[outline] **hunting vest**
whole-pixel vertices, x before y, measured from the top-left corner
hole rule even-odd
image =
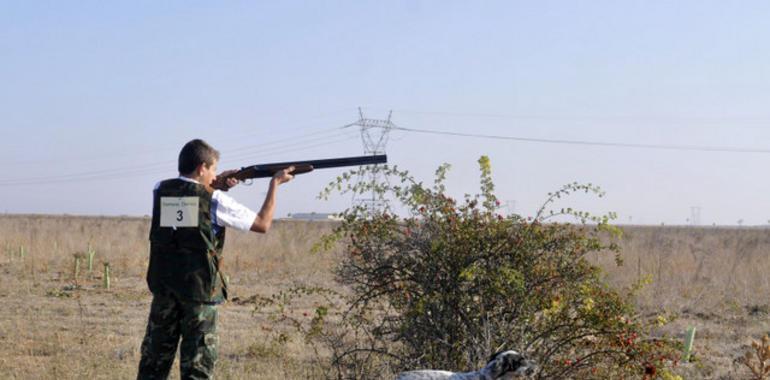
[[[222,255],[225,233],[224,227],[220,227],[218,234],[214,231],[211,218],[211,210],[212,194],[202,185],[178,179],[170,179],[161,182],[153,195],[153,214],[150,235],[150,261],[146,280],[152,294],[171,294],[185,301],[209,303],[219,303],[224,301],[227,296],[225,277],[221,272]]]

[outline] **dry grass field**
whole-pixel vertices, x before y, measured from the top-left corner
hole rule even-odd
[[[0,340],[0,379],[134,379],[150,300],[144,281],[147,258],[148,219],[138,218],[0,215]],[[677,316],[664,330],[680,338],[688,326],[697,326],[694,361],[678,368],[685,378],[748,379],[734,360],[745,352],[751,341],[770,331],[770,255],[770,234],[764,229],[737,229],[665,227],[626,227],[622,242],[624,266],[616,267],[613,255],[598,255],[592,258],[604,268],[609,281],[621,287],[648,278],[653,281],[642,290],[638,300],[640,311],[645,317],[667,312]],[[310,254],[310,246],[332,226],[324,222],[278,221],[267,236],[230,231],[225,251],[227,271],[231,279],[231,297],[245,299],[256,294],[267,295],[298,283],[334,287],[331,272],[339,253]],[[220,307],[220,359],[217,366],[218,379],[292,379],[319,378],[310,364],[311,356],[298,336],[279,346],[270,339],[272,326],[266,315],[255,313],[253,304],[232,301]],[[83,260],[75,279],[75,253],[87,251],[90,246],[95,252],[92,273]],[[103,265],[107,261],[111,267],[111,290],[103,289]],[[171,378],[178,378],[176,366]]]
[[[0,218],[0,299],[4,307],[0,308],[0,379],[135,379],[141,340],[143,336],[151,296],[144,281],[148,255],[148,218],[98,218],[55,216],[5,216]],[[267,236],[229,231],[226,253],[226,263],[231,280],[231,296],[245,298],[257,294],[269,295],[281,288],[308,282],[332,286],[330,270],[335,260],[334,254],[310,254],[310,247],[329,227],[327,223],[283,222],[278,221]],[[301,341],[277,346],[268,339],[270,324],[264,315],[254,314],[254,305],[231,303],[221,306],[219,330],[221,346],[217,374],[219,379],[296,379],[314,377]],[[74,277],[74,253],[88,250],[89,243],[95,252],[93,272],[89,274],[85,261],[81,265],[77,286]],[[111,290],[103,290],[103,262],[109,262],[111,270]],[[178,378],[178,360],[171,378]]]
[[[748,373],[735,361],[750,348],[752,340],[759,340],[764,334],[770,334],[770,237],[770,229],[760,228],[675,227],[625,227],[621,246],[624,265],[617,267],[610,255],[594,258],[605,269],[609,282],[623,287],[646,277],[653,281],[640,292],[637,302],[642,314],[672,313],[677,318],[664,329],[669,334],[683,339],[685,330],[692,325],[697,329],[693,361],[679,369],[686,379],[749,379]]]

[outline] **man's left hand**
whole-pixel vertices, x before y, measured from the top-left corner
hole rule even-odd
[[[237,185],[240,181],[235,178],[226,178],[228,176],[237,172],[239,170],[226,170],[219,174],[213,183],[220,185],[221,186],[214,186],[224,191],[228,191],[231,188]],[[223,180],[225,178],[227,179]]]

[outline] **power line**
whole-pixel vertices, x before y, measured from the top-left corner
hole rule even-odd
[[[116,179],[162,173],[175,172],[176,160],[167,160],[145,164],[65,174],[50,176],[43,176],[0,180],[0,187],[10,186],[55,184]],[[257,152],[240,152],[227,158],[241,161],[252,160],[258,157],[264,157],[268,154],[301,151],[321,146],[329,145],[358,138],[358,136],[338,131],[327,136],[315,137],[309,137],[319,133],[313,133],[297,138],[286,138],[251,147],[256,149],[260,146],[273,145],[279,141],[286,141],[291,139],[293,143],[261,149]],[[329,129],[323,132],[329,133]]]
[[[6,162],[15,166],[44,166],[60,164],[62,161],[73,162],[101,162],[107,159],[122,158],[127,158],[132,159],[154,153],[166,152],[171,149],[171,145],[165,144],[161,146],[150,147],[144,146],[131,148],[130,151],[102,153],[76,157],[63,157],[44,159]],[[295,135],[284,138],[247,146],[240,146],[232,149],[226,148],[226,152],[237,152],[248,150],[258,149],[259,147],[273,145],[287,141],[331,132],[339,128],[336,127],[322,129],[310,128],[302,128],[300,131],[314,130],[312,132]],[[232,136],[234,135],[227,136],[240,144],[246,139],[255,136],[264,136],[265,132],[252,132]],[[293,129],[300,126],[287,126],[282,129]]]
[[[4,181],[0,181],[0,187],[4,187],[30,185],[62,184],[80,182],[88,182],[110,180],[121,179],[151,175],[156,175],[172,173],[177,173],[171,166],[176,162],[169,162],[166,168],[158,168],[152,169],[139,167],[128,170],[97,175],[92,174],[66,177],[51,178],[41,177],[37,178],[17,179]],[[285,149],[280,152],[287,152],[302,151],[321,146],[326,146],[342,142],[348,142],[358,137],[347,137],[343,138],[305,146],[295,149]],[[265,155],[260,156],[265,158]]]
[[[687,151],[717,152],[738,153],[770,153],[770,149],[717,146],[681,145],[653,144],[644,144],[617,142],[607,142],[583,140],[551,139],[523,137],[517,136],[494,135],[456,132],[428,129],[409,128],[393,126],[391,129],[418,133],[453,136],[515,141],[541,143],[571,145],[594,146],[648,149]]]
[[[350,141],[358,138],[358,136],[353,136],[342,134],[343,138],[331,139],[320,139],[316,142],[310,145],[304,144],[294,149],[287,149],[293,145],[289,145],[275,148],[263,151],[256,155],[245,156],[240,159],[240,162],[245,162],[246,165],[253,164],[253,159],[259,157],[266,157],[266,153],[281,153],[301,151],[317,147],[326,146],[342,142]]]
[[[275,145],[270,147],[254,146],[233,150],[227,150],[227,159],[230,160],[241,158],[250,158],[254,157],[254,154],[262,154],[266,152],[281,152],[285,149],[310,143],[315,143],[339,138],[344,136],[350,139],[357,138],[357,135],[353,135],[346,131],[341,131],[337,129],[335,132],[333,129],[331,134],[329,130],[322,131],[327,135],[314,137],[310,138],[309,136],[319,134],[317,133],[310,134],[302,138],[291,137],[284,139],[278,140],[268,145]],[[288,142],[288,144],[276,145],[277,141],[284,142]]]
[[[659,115],[607,114],[601,115],[581,114],[563,115],[541,114],[519,114],[472,112],[431,110],[397,109],[395,111],[407,114],[478,118],[503,119],[537,120],[554,121],[600,121],[604,120],[611,121],[621,120],[626,121],[653,121],[657,123],[664,122],[683,122],[687,121],[710,122],[723,122],[728,121],[733,122],[737,121],[742,122],[765,122],[770,121],[770,115],[734,115],[712,116],[684,115]]]

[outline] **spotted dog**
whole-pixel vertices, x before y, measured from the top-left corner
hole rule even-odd
[[[509,380],[532,375],[535,371],[536,367],[535,363],[516,351],[510,350],[497,353],[492,356],[486,366],[478,371],[468,372],[454,372],[438,370],[422,370],[403,372],[395,380]]]

